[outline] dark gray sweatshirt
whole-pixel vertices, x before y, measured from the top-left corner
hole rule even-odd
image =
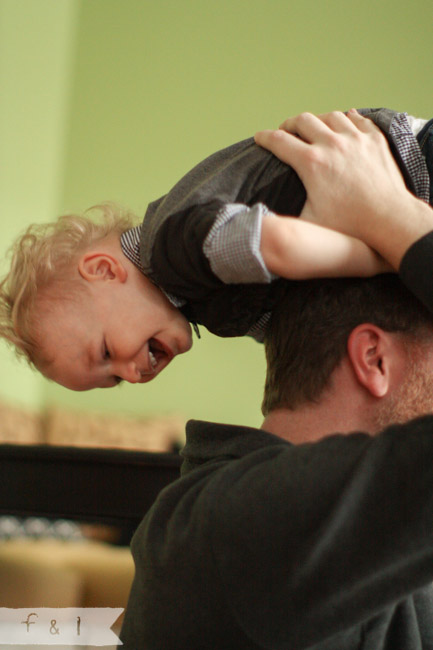
[[[360,433],[330,436],[317,443],[294,446],[266,432],[249,428],[193,421],[188,424],[182,477],[164,490],[136,532],[131,546],[137,569],[121,635],[125,650],[271,650],[433,650],[433,482],[433,417],[428,416],[402,426],[393,426],[376,437]]]

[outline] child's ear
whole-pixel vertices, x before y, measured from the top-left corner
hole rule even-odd
[[[103,281],[108,280],[121,282],[125,282],[127,278],[127,270],[123,265],[116,257],[109,254],[100,252],[88,251],[82,255],[78,263],[78,269],[81,276],[86,280],[91,282],[96,281]]]
[[[392,340],[388,333],[373,324],[363,324],[356,327],[349,336],[347,347],[348,356],[357,379],[360,384],[373,396],[379,398],[384,397],[389,392],[393,365],[393,356],[395,352]]]

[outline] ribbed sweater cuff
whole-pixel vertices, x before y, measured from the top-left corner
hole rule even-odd
[[[433,309],[433,231],[428,233],[413,244],[404,255],[399,268],[399,276],[403,282],[411,291],[415,295],[432,311]]]

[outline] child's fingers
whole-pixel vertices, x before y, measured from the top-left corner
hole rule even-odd
[[[291,166],[296,162],[299,168],[299,158],[305,151],[310,146],[297,137],[280,129],[278,130],[267,130],[261,131],[255,134],[255,142],[262,147],[270,151],[283,162]]]

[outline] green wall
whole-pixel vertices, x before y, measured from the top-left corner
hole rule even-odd
[[[78,5],[72,0],[56,2],[49,0],[0,0],[0,238],[0,269],[2,276],[6,271],[5,252],[13,238],[30,223],[49,219],[57,212],[62,196],[65,129],[70,98],[74,39]],[[37,407],[44,401],[45,383],[25,365],[18,363],[3,341],[0,345],[0,396],[14,402]]]
[[[2,189],[2,241],[28,220],[49,219],[62,211],[80,211],[102,200],[115,200],[143,214],[148,202],[166,192],[177,179],[204,156],[302,110],[323,111],[361,106],[388,106],[430,118],[431,29],[433,14],[432,0],[361,2],[337,0],[223,0],[211,3],[195,0],[77,0],[56,2],[0,0],[9,22],[20,21],[21,29],[10,32],[1,57],[7,61],[8,94],[2,89],[2,131],[17,167]],[[257,425],[261,422],[259,409],[264,373],[262,347],[250,340],[221,340],[205,334],[189,354],[177,359],[170,369],[149,386],[124,386],[107,392],[73,393],[30,375],[10,360],[10,353],[2,352],[1,392],[9,396],[24,393],[30,403],[59,403],[76,408],[115,410],[134,413],[183,412],[188,416]],[[14,129],[19,133],[16,147]]]

